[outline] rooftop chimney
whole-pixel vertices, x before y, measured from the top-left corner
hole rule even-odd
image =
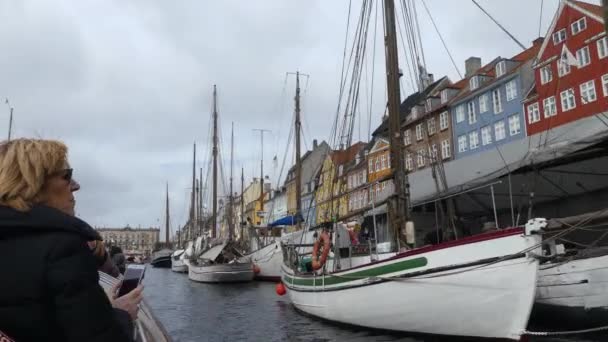
[[[314,139],[313,142],[313,150],[316,150],[318,146],[318,142],[317,139]]]
[[[477,71],[481,68],[481,58],[472,56],[468,58],[465,62],[465,78],[467,78],[471,76]]]
[[[544,39],[544,37],[539,37],[532,41],[533,45],[534,46],[541,45],[543,43]]]

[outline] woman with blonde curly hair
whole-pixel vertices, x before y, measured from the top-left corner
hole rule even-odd
[[[17,341],[128,341],[132,340],[98,281],[99,258],[91,250],[90,242],[102,240],[99,234],[86,223],[74,216],[75,199],[73,193],[81,187],[72,177],[72,172],[67,157],[67,147],[58,141],[36,139],[19,139],[0,143],[0,280],[0,330]]]

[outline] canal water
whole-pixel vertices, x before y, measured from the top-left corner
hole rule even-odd
[[[294,310],[286,296],[280,297],[276,295],[273,283],[262,282],[228,285],[215,285],[198,283],[190,281],[186,274],[177,274],[168,269],[162,269],[147,267],[145,281],[145,298],[172,337],[176,342],[205,341],[345,341],[384,341],[431,342],[466,341],[448,337],[396,335],[328,323],[304,315]],[[608,341],[608,334],[596,334],[563,338],[533,337],[528,340],[534,342],[563,342],[568,341],[591,342]]]

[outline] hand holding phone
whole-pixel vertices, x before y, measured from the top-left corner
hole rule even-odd
[[[145,265],[128,265],[125,271],[123,281],[122,279],[122,284],[118,292],[118,298],[130,292],[136,288],[140,284],[144,277],[145,271]]]

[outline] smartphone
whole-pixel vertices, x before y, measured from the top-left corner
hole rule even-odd
[[[121,286],[118,293],[118,298],[128,293],[134,289],[140,284],[144,277],[145,271],[145,265],[136,265],[132,264],[128,265],[125,271]]]

